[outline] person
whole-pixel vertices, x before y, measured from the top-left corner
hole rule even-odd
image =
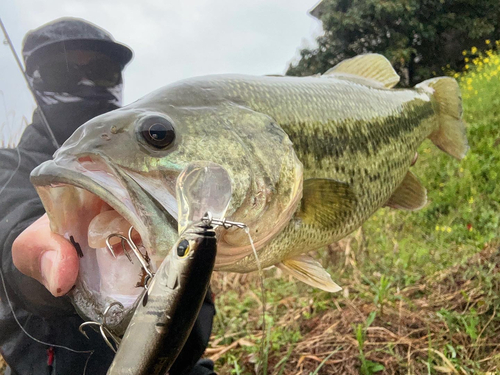
[[[27,75],[40,105],[33,114],[32,124],[25,130],[17,149],[0,149],[0,268],[3,281],[0,285],[0,351],[8,365],[7,374],[105,374],[115,355],[96,332],[88,332],[90,339],[86,339],[77,329],[83,322],[65,294],[70,291],[77,276],[78,262],[75,249],[63,237],[51,232],[42,204],[29,180],[30,171],[44,161],[50,159],[55,150],[82,124],[91,118],[120,107],[122,97],[122,71],[132,58],[132,51],[124,45],[116,42],[108,32],[84,20],[64,17],[29,32],[24,39],[22,51]],[[205,360],[197,362],[207,346],[215,310],[211,296],[207,294],[202,310],[184,348],[170,371],[170,375],[213,375],[213,362]],[[58,256],[59,261],[43,256],[49,250]],[[42,119],[42,112],[50,126],[49,130]]]

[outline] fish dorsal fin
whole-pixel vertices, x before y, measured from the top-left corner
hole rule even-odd
[[[412,172],[408,171],[403,181],[394,192],[385,205],[393,208],[405,210],[411,210],[411,211],[420,209],[427,203],[427,192]]]
[[[333,281],[329,273],[323,268],[321,264],[308,255],[301,255],[284,260],[276,266],[284,272],[311,286],[316,287],[329,292],[339,292],[342,288]]]
[[[343,61],[338,64],[324,73],[324,76],[337,75],[341,78],[349,79],[348,75],[362,77],[368,80],[377,82],[388,88],[392,88],[399,82],[400,78],[387,58],[379,54],[363,54]]]
[[[301,207],[297,215],[305,224],[322,227],[322,228],[331,226],[335,222],[344,219],[354,208],[357,200],[351,188],[348,184],[331,179],[309,179],[304,181],[303,186],[303,195],[301,203]]]

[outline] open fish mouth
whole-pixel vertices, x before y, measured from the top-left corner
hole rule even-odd
[[[51,223],[52,231],[61,235],[73,244],[80,259],[79,275],[70,296],[78,312],[84,319],[101,322],[104,310],[114,302],[119,302],[125,307],[123,311],[115,310],[106,316],[106,323],[108,328],[119,334],[124,331],[139,296],[142,292],[146,274],[138,260],[131,253],[132,263],[124,252],[121,241],[118,237],[110,237],[109,242],[112,246],[116,257],[107,249],[106,240],[111,234],[118,234],[127,237],[130,227],[134,227],[131,237],[138,249],[150,259],[150,270],[155,271],[157,266],[163,259],[166,248],[177,239],[177,227],[175,207],[171,208],[170,213],[123,171],[113,167],[100,156],[88,155],[83,157],[58,159],[43,163],[32,172],[31,180],[41,198]]]

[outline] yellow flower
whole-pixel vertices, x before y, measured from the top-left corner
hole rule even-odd
[[[464,60],[465,62],[469,62],[469,58],[466,57]]]
[[[467,51],[465,50],[463,50],[462,53],[463,56],[466,56],[467,55]]]
[[[474,203],[474,199],[475,198],[471,197],[470,198],[468,201],[469,204],[473,204]]]
[[[474,54],[476,54],[477,50],[477,49],[474,45],[471,49],[471,53]]]
[[[438,231],[440,230],[440,227],[437,225],[436,224],[435,230]]]
[[[448,233],[451,233],[452,229],[453,228],[447,227],[446,230]]]
[[[446,227],[444,226],[439,229],[443,232],[446,230]]]
[[[489,63],[490,59],[489,61],[489,58],[485,58],[483,61],[485,62],[483,63]]]
[[[465,66],[466,71],[468,68],[469,70],[469,66],[467,63]]]
[[[465,169],[461,168],[459,169],[460,173],[463,173],[465,171],[463,170]]]
[[[484,42],[488,45],[489,45],[491,41],[488,39]]]

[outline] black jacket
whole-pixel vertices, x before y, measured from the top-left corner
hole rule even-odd
[[[29,179],[30,171],[41,163],[51,158],[55,148],[35,111],[32,124],[25,131],[17,149],[0,149],[0,265],[6,286],[5,290],[0,281],[0,349],[13,374],[26,375],[43,375],[48,374],[79,375],[84,373],[94,375],[105,374],[115,354],[109,349],[99,335],[91,330],[87,330],[90,340],[86,339],[77,329],[83,321],[76,313],[68,297],[54,297],[37,281],[19,272],[13,265],[11,253],[12,243],[20,233],[44,213],[43,205]],[[208,343],[215,309],[211,299],[208,294],[194,328],[182,352],[171,370],[169,374],[187,374],[196,361],[200,358]],[[61,126],[52,126],[53,131],[60,144],[69,137],[77,126],[64,126],[69,115],[75,117],[75,109],[70,107],[72,114],[60,112]],[[80,113],[79,125],[90,119],[88,114]],[[67,350],[56,346],[67,346],[73,350]],[[22,331],[15,317],[23,327],[26,333]],[[36,341],[37,340],[56,345],[47,345]],[[199,373],[212,374],[203,370]],[[15,314],[13,315],[9,300]]]

